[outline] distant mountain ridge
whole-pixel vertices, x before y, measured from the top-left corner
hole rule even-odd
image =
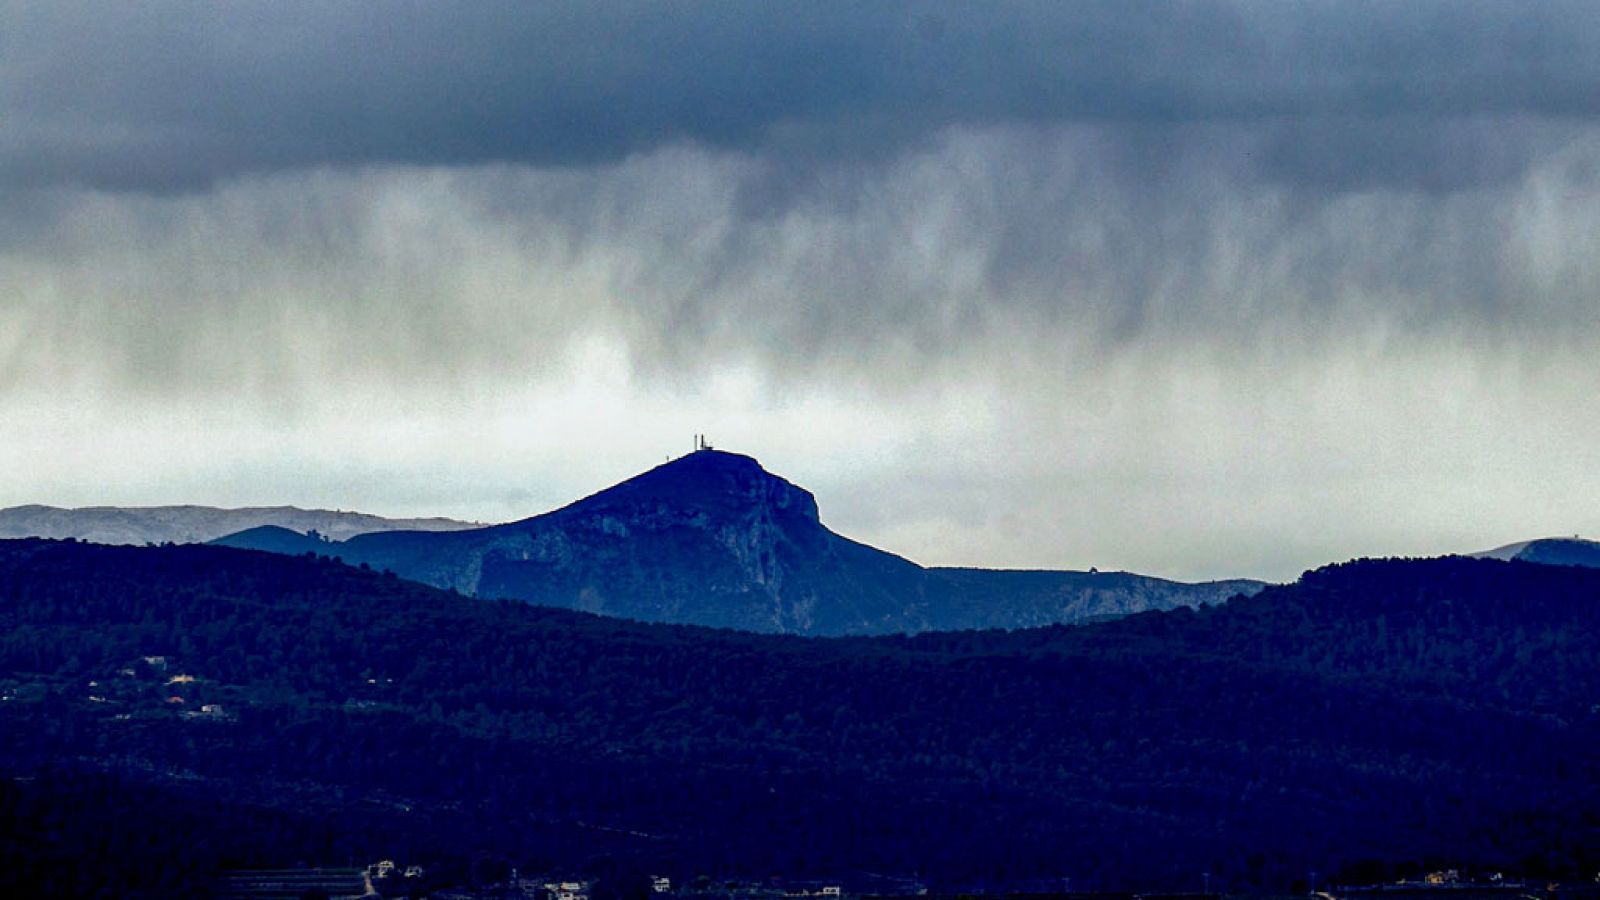
[[[1472,554],[1474,557],[1524,561],[1544,564],[1600,568],[1600,542],[1582,539],[1575,536],[1570,538],[1544,538],[1509,544],[1490,550]]]
[[[1091,617],[1211,603],[1260,590],[1262,582],[1243,580],[1188,584],[1126,573],[1015,571],[929,568],[836,534],[823,526],[813,494],[764,470],[753,457],[702,449],[547,514],[508,524],[447,533],[393,532],[365,534],[336,544],[307,545],[277,533],[234,534],[219,542],[229,546],[283,552],[316,552],[476,596],[508,598],[638,620],[735,628],[749,631],[817,635],[850,635],[1046,625]]]
[[[0,509],[0,538],[44,537],[57,539],[72,538],[97,543],[139,545],[150,543],[201,543],[262,526],[275,526],[304,534],[314,531],[338,541],[366,533],[401,529],[412,531],[443,531],[482,527],[482,523],[472,523],[443,518],[391,519],[365,513],[319,509],[303,509],[291,506],[230,508],[189,505],[141,507],[104,506],[67,508],[39,505],[27,505]]]

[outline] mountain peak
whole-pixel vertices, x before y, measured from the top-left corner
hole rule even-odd
[[[636,619],[772,632],[835,635],[994,627],[1024,627],[1203,602],[1215,603],[1262,586],[1241,581],[1186,585],[1133,575],[926,569],[909,560],[835,534],[820,522],[816,500],[809,491],[769,472],[752,456],[701,448],[550,513],[508,524],[449,534],[395,532],[358,536],[332,550],[313,544],[308,549],[462,592]],[[264,549],[301,546],[280,533],[247,535],[237,544]]]
[[[753,457],[719,450],[701,449],[671,460],[630,479],[570,505],[557,513],[598,512],[622,507],[661,506],[724,514],[762,510],[817,522],[819,517],[816,501],[811,493],[766,470]]]

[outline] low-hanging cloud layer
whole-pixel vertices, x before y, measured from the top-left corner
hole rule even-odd
[[[1600,531],[1600,368],[1600,14],[1587,3],[1127,3],[724,6],[413,4],[99,5],[0,3],[0,424],[0,503],[287,502],[484,518],[528,516],[631,473],[704,430],[815,490],[837,529],[929,563],[1125,567],[1178,576],[1292,575],[1306,566],[1359,554],[1448,552],[1552,532]]]

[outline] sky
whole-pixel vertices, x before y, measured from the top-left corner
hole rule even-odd
[[[0,1],[0,505],[290,504],[503,522],[547,511],[688,450],[696,432],[813,491],[830,528],[927,564],[1122,569],[1186,579],[1247,576],[1281,579],[1348,557],[1464,553],[1541,535],[1600,535],[1600,9],[1581,2],[1260,2],[774,3],[96,3]]]

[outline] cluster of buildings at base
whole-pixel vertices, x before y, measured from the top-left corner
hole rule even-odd
[[[269,898],[313,896],[337,900],[391,900],[395,898],[431,898],[435,900],[592,900],[597,883],[595,879],[571,880],[547,877],[524,877],[513,868],[506,879],[474,887],[437,885],[423,866],[382,860],[363,867],[232,871],[222,877],[217,894],[224,900],[265,900]],[[669,876],[653,876],[649,883],[650,896],[663,900],[675,897],[744,898],[751,900],[838,900],[847,895],[839,883],[799,882],[780,885],[730,882],[679,889]]]
[[[1432,871],[1420,879],[1368,885],[1335,887],[1313,893],[1314,900],[1600,900],[1600,873],[1592,881],[1563,883],[1525,881],[1506,877],[1500,873],[1492,873],[1479,878],[1464,877],[1458,869]]]
[[[278,870],[229,873],[224,879],[220,896],[228,900],[262,900],[269,897],[314,896],[337,900],[391,900],[398,897],[444,900],[597,900],[597,881],[523,876],[514,869],[495,883],[472,887],[434,885],[422,865],[403,865],[385,859],[363,868]],[[678,885],[668,876],[651,877],[648,889],[654,900],[842,900],[847,897],[868,900],[971,900],[977,896],[1000,900],[1221,900],[1222,894],[1204,892],[1151,894],[1070,891],[1039,886],[998,891],[965,891],[954,893],[931,893],[918,883],[902,879],[867,879],[858,884],[822,881],[714,882],[703,877],[688,885]],[[1575,884],[1527,883],[1495,875],[1469,880],[1453,869],[1428,874],[1423,879],[1354,887],[1333,887],[1312,892],[1308,900],[1600,900],[1600,880]],[[645,889],[642,883],[634,886],[635,894]]]
[[[650,879],[650,894],[660,900],[679,896],[738,897],[754,900],[838,900],[844,896],[843,888],[838,884],[808,882],[785,885],[725,884],[718,890],[676,890],[671,877],[653,875]],[[514,869],[507,882],[486,892],[463,888],[440,890],[428,895],[436,900],[483,900],[488,897],[509,897],[521,900],[592,900],[591,894],[597,882],[593,880],[547,880],[543,878],[523,878]]]
[[[213,684],[199,675],[178,669],[166,655],[142,656],[109,674],[80,683],[81,688],[71,690],[65,699],[83,704],[102,713],[114,722],[153,716],[176,716],[188,720],[218,722],[234,721],[234,710],[221,702],[218,695],[229,692],[227,687]],[[34,700],[47,698],[46,684],[40,683],[28,687]],[[17,700],[24,689],[6,689],[0,696],[0,701]]]

